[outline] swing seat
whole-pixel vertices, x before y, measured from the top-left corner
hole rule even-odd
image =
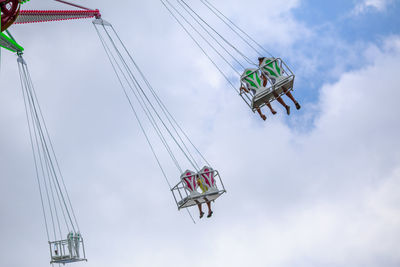
[[[253,111],[261,107],[266,103],[274,101],[276,98],[276,96],[282,96],[287,91],[293,90],[294,79],[295,77],[291,70],[287,66],[280,58],[265,58],[262,62],[259,69],[263,75],[267,78],[270,85],[269,87],[259,90],[253,98],[252,101],[252,107]]]
[[[265,58],[258,69],[256,68],[251,68],[245,69],[241,77],[241,81],[247,88],[253,92],[253,97],[249,96],[249,94],[243,94],[242,90],[240,94],[244,100],[254,112],[266,104],[276,100],[277,96],[281,96],[285,94],[285,90],[289,91],[293,90],[295,76],[286,64],[279,58]],[[264,88],[262,78],[260,74],[261,73],[268,79],[268,86]]]
[[[68,236],[68,238],[64,240],[49,242],[51,255],[51,260],[50,264],[65,264],[84,261],[87,261],[85,254],[85,252],[83,240],[79,234],[73,236]]]
[[[171,189],[172,192],[179,210],[183,208],[186,208],[200,204],[216,200],[221,195],[226,192],[223,184],[218,172],[210,167],[205,166],[198,174],[194,172],[189,170],[185,171],[181,176],[181,182]],[[198,178],[201,182],[206,191],[202,193],[198,193],[199,186],[197,182]],[[217,182],[219,182],[221,190],[218,187]]]

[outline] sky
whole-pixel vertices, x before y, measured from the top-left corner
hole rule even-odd
[[[276,1],[264,0],[221,0],[211,1],[273,54],[284,59],[296,74],[294,94],[303,107],[297,112],[292,103],[292,114],[288,117],[278,103],[272,103],[278,113],[274,116],[265,110],[267,121],[263,121],[229,88],[225,80],[170,16],[159,1],[126,1],[123,5],[101,0],[88,0],[79,2],[86,6],[100,9],[104,19],[112,23],[160,96],[197,146],[220,173],[228,192],[213,204],[214,216],[199,220],[197,209],[190,210],[197,221],[194,225],[185,211],[177,211],[175,203],[126,101],[90,21],[77,21],[13,26],[9,29],[25,49],[24,57],[28,64],[85,242],[88,261],[73,266],[119,267],[132,266],[255,266],[290,267],[315,266],[388,267],[400,265],[400,140],[399,110],[400,58],[400,2],[396,0],[371,0],[331,1],[299,0]],[[0,224],[0,267],[47,266],[49,262],[48,248],[25,116],[15,55],[2,50],[0,80]],[[24,9],[61,9],[66,7],[52,1],[32,1],[24,5]],[[179,174],[169,179],[174,183],[179,182]]]

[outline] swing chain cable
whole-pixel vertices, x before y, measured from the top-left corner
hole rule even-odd
[[[219,10],[207,0],[199,0],[211,11],[222,21],[234,32],[247,44],[260,56],[264,55],[258,50],[249,42],[237,31],[238,30],[243,34],[259,47],[263,51],[270,56],[273,57],[273,55],[268,51],[253,38],[242,29],[238,26],[230,19],[226,16]],[[233,25],[236,29],[238,29],[236,30],[231,26]]]
[[[37,123],[38,132],[41,139],[41,143],[44,153],[46,161],[46,165],[49,179],[52,178],[52,180],[49,180],[52,196],[54,200],[54,195],[53,188],[51,185],[51,181],[52,181],[59,201],[62,212],[65,217],[64,207],[66,211],[70,222],[73,229],[74,233],[76,233],[75,227],[71,217],[69,213],[68,208],[63,195],[63,192],[59,183],[56,171],[54,167],[54,163],[50,153],[48,144],[50,139],[49,135],[46,136],[43,130],[45,123],[45,120],[40,121],[40,117],[44,118],[38,107],[40,106],[38,102],[34,100],[34,94],[32,89],[34,84],[30,83],[31,86],[28,87],[29,93],[29,97],[31,101],[33,114]],[[26,67],[26,74],[28,78],[28,82],[30,82],[30,75]],[[70,231],[68,223],[64,217],[68,231]],[[61,197],[63,202],[61,204]],[[58,216],[58,213],[55,214]],[[39,114],[41,115],[39,118]]]
[[[76,233],[75,225],[71,217],[69,207],[73,211],[70,199],[68,202],[70,206],[68,206],[63,193],[69,194],[68,193],[59,168],[60,177],[63,182],[64,188],[64,193],[60,184],[54,162],[58,163],[47,127],[42,113],[28,68],[22,56],[22,53],[18,53],[18,65],[20,73],[21,84],[27,116],[29,131],[34,157],[35,168],[41,197],[43,212],[45,218],[46,230],[48,234],[48,225],[43,200],[42,187],[40,184],[38,162],[40,163],[44,186],[49,206],[49,210],[52,220],[54,235],[54,237],[57,241],[57,235],[55,231],[55,224],[53,210],[55,215],[60,236],[62,236],[61,229],[54,192],[55,190],[62,213],[66,227],[70,231],[70,225],[72,228],[74,233]],[[75,222],[77,227],[77,221],[74,215]],[[30,111],[30,116],[28,116],[28,108]],[[50,194],[51,195],[52,203],[50,200]],[[50,144],[51,150],[48,148]],[[50,241],[49,234],[48,235],[49,242]],[[46,176],[48,181],[46,183]]]
[[[149,87],[157,101],[171,125],[174,129],[177,134],[180,138],[185,147],[190,154],[191,154],[185,143],[181,138],[176,128],[180,129],[179,130],[184,136],[196,151],[203,160],[210,166],[211,166],[209,162],[207,160],[191,140],[186,133],[179,124],[166,107],[162,100],[160,99],[155,91],[155,90],[149,83]],[[147,81],[146,77],[143,76],[146,81]]]
[[[139,68],[138,70],[148,87],[154,98],[156,99],[157,103],[161,109],[161,110],[169,123],[169,124],[173,129],[175,133],[178,137],[186,152],[189,156],[195,165],[197,169],[200,169],[199,165],[198,165],[196,160],[189,149],[181,136],[177,130],[171,119],[174,120],[174,119],[167,115],[170,114],[166,108],[163,104],[153,88],[147,79]]]
[[[34,116],[32,104],[31,100],[29,96],[29,89],[28,91],[29,84],[26,77],[26,73],[22,65],[21,75],[25,78],[23,78],[23,85],[22,89],[24,98],[24,103],[26,103],[26,113],[29,109],[30,113],[30,119],[32,123],[32,127],[35,138],[36,150],[32,150],[35,155],[37,153],[40,161],[41,171],[44,184],[46,191],[47,200],[49,208],[51,215],[54,238],[57,238],[57,233],[56,231],[57,227],[55,226],[57,221],[58,230],[60,230],[60,226],[57,212],[55,208],[54,194],[51,199],[49,192],[49,187],[47,184],[46,178],[47,168],[45,171],[44,163],[45,159],[42,153],[41,146],[39,146],[39,140],[42,141],[41,137],[38,134],[37,127],[37,123]],[[52,212],[54,207],[54,213]],[[56,223],[55,221],[54,217],[56,219]],[[29,122],[29,116],[28,119]]]
[[[174,118],[163,103],[154,89],[144,74],[141,69],[133,58],[128,50],[120,38],[113,26],[111,26],[112,29],[115,35],[116,36],[133,63],[136,69],[139,73],[142,78],[145,82],[149,90],[153,96],[156,100],[164,115],[167,119],[169,123],[178,137],[183,146],[196,167],[194,168],[199,169],[201,169],[200,168],[188,147],[172,122],[171,119],[177,124],[175,119]]]
[[[103,25],[105,31],[114,47],[114,48],[120,57],[121,60],[125,65],[131,77],[135,82],[148,103],[163,126],[178,147],[192,166],[197,170],[195,163],[189,158],[187,154],[176,139],[161,117],[159,113],[154,106],[145,92],[143,88],[140,84],[137,79],[133,74],[119,50],[114,41],[107,30]],[[137,67],[139,66],[134,62],[133,58],[125,46],[125,50],[130,58]],[[120,39],[119,39],[121,42],[124,47],[124,45]],[[118,38],[118,34],[116,34],[117,36]]]
[[[140,127],[152,152],[153,156],[154,156],[161,171],[170,189],[171,188],[172,188],[171,184],[169,181],[165,171],[157,155],[153,146],[145,129],[133,104],[131,99],[130,98],[126,88],[119,73],[118,72],[114,62],[115,61],[115,59],[100,32],[95,23],[94,26],[105,51],[114,71],[121,86],[124,92],[124,94],[131,108]],[[114,61],[113,60],[112,58],[114,58]]]
[[[29,100],[32,119],[32,121],[37,122],[33,125],[36,125],[35,130],[37,127],[41,146],[41,151],[44,151],[42,154],[45,162],[47,176],[44,173],[44,177],[47,177],[48,179],[49,186],[53,203],[54,210],[56,217],[59,233],[62,237],[60,222],[58,213],[56,207],[56,201],[54,195],[54,191],[56,191],[57,196],[60,206],[63,207],[60,198],[59,193],[55,185],[54,179],[54,175],[51,170],[51,164],[52,164],[51,160],[50,155],[45,152],[45,144],[46,140],[42,130],[41,124],[37,112],[37,107],[40,105],[37,105],[38,101],[35,102],[35,100],[33,97],[33,91],[32,89],[33,85],[30,79],[30,75],[26,67],[24,69],[25,74],[24,74],[27,79],[27,83],[30,85],[26,87],[27,91],[27,95]],[[64,221],[68,228],[68,223],[65,216],[64,209],[61,209],[64,219]],[[54,187],[55,190],[53,190],[53,185]]]
[[[131,58],[131,59],[142,78],[145,82],[151,92],[153,96],[156,100],[163,112],[163,113],[168,120],[170,124],[179,138],[188,153],[196,164],[198,167],[198,165],[195,160],[190,151],[187,147],[181,136],[178,132],[176,128],[177,127],[189,142],[204,161],[209,165],[211,164],[207,161],[207,160],[193,143],[191,140],[179,124],[174,117],[169,111],[163,102],[160,98],[157,93],[144,74],[140,68],[136,63],[131,56],[129,52],[117,33],[113,26],[111,24],[111,27],[126,52]]]
[[[133,82],[134,80],[134,86],[136,90],[136,93],[133,91],[137,100],[141,104],[142,108],[153,125],[153,127],[159,134],[159,136],[168,152],[178,168],[180,173],[183,171],[171,148],[162,131],[159,124],[156,119],[153,115],[152,112],[146,103],[151,103],[136,77],[134,75],[120,52],[111,36],[106,28],[103,26],[106,33],[108,37],[119,57],[130,77]],[[160,121],[162,122],[162,119],[158,116]],[[139,100],[137,96],[141,97]],[[119,36],[116,34],[117,38]],[[164,125],[165,129],[167,127]],[[154,106],[153,109],[154,111]]]
[[[48,225],[45,207],[43,198],[42,187],[40,181],[39,171],[38,164],[38,160],[35,152],[35,148],[32,130],[31,129],[31,124],[29,118],[28,111],[28,107],[26,101],[25,93],[24,88],[24,80],[22,75],[21,64],[18,60],[19,76],[20,76],[21,90],[22,91],[25,108],[25,113],[29,131],[30,140],[33,156],[35,168],[36,178],[38,184],[39,190],[42,209],[43,214],[44,218],[46,232],[48,240],[50,240],[49,228]]]
[[[46,136],[48,136],[48,139],[52,154],[55,161],[58,172],[60,176],[64,191],[66,194],[67,200],[73,216],[75,224],[76,224],[78,232],[80,232],[80,228],[76,217],[74,209],[71,202],[70,198],[64,179],[58,160],[56,156],[54,147],[46,124],[45,123],[43,124]],[[38,107],[39,113],[41,117],[42,121],[44,121],[43,113],[39,104]],[[33,90],[33,96],[38,104],[38,100],[37,95],[35,90]],[[31,84],[33,85],[30,74],[28,76]]]
[[[134,113],[135,117],[138,122],[141,129],[151,150],[164,177],[171,191],[172,187],[165,172],[160,160],[157,155],[148,135],[139,116],[137,112],[122,80],[121,74],[118,73],[117,67],[122,74],[126,82],[131,86],[128,79],[122,70],[111,50],[107,44],[95,23],[94,22],[94,26],[104,49],[115,73],[120,84],[128,101],[131,108]],[[142,105],[143,104],[139,99],[136,93],[132,91],[140,104],[146,115],[156,132],[161,134],[160,139],[162,136],[162,132],[155,129],[157,129],[153,123],[156,121],[151,120],[146,110]],[[125,51],[131,56],[127,49],[119,37],[112,25],[108,25],[111,27],[121,43],[124,47]],[[197,224],[190,211],[187,210],[189,216],[194,224]],[[102,23],[104,31],[106,32],[111,42],[112,38],[107,31],[105,27],[104,23]],[[146,81],[146,84],[149,84],[147,80],[139,68],[138,70]],[[129,72],[130,70],[126,64],[124,64],[125,70]],[[117,53],[119,52],[116,46],[113,46]],[[122,62],[124,58],[120,58]],[[156,99],[159,99],[156,94]],[[166,108],[166,112],[170,113],[169,112]],[[150,89],[154,91],[153,87]],[[133,63],[137,66],[136,62]],[[164,145],[168,144],[163,142]]]
[[[111,50],[108,46],[105,41],[105,44],[108,48],[113,59],[118,68],[124,77],[124,78],[141,107],[143,111],[153,127],[170,156],[180,173],[182,170],[177,160],[163,134],[157,122],[149,109],[138,88],[137,79],[136,81],[134,77],[122,56],[119,52],[116,46],[113,46],[119,57],[119,58],[123,65],[131,80],[129,80],[119,64],[115,57],[111,52]],[[107,29],[103,26],[104,31],[106,32],[110,42],[112,42],[112,37],[108,34]],[[137,92],[133,89],[134,86]],[[129,82],[133,82],[133,87],[131,83]]]
[[[240,93],[239,91],[228,77],[222,70],[218,65],[211,57],[207,52],[200,44],[192,34],[187,28],[187,27],[183,25],[183,24],[173,12],[167,5],[164,1],[165,0],[160,0],[160,1],[168,11],[171,15],[178,23],[184,30],[195,43],[204,54],[211,62],[217,69],[230,85],[234,91],[235,90],[239,95]]]
[[[214,45],[212,45],[208,39],[202,34],[201,33],[196,27],[195,28],[191,22],[184,16],[182,14],[169,0],[163,0],[161,1],[166,1],[175,11],[196,33],[217,53],[222,59],[225,63],[229,65],[234,72],[236,72],[237,75],[241,75],[240,74],[234,66],[216,49]]]
[[[241,56],[244,58],[247,63],[251,65],[255,65],[256,64],[252,61],[243,53],[236,47],[219,33],[219,32],[202,18],[189,4],[187,4],[185,0],[177,0],[179,4],[183,6],[183,4],[186,6],[185,10],[192,16],[192,18],[196,20],[209,35],[215,40],[215,37],[210,34],[208,30],[206,30],[204,26],[201,25],[199,21],[194,18],[192,14],[187,10],[187,8],[193,13],[209,28],[216,34],[227,44],[233,49]],[[238,60],[230,54],[233,59],[237,62],[238,62]],[[239,63],[239,64],[244,70],[245,68],[243,65]],[[219,44],[217,40],[215,41]],[[226,51],[224,47],[222,48]]]
[[[38,155],[39,161],[40,163],[43,182],[45,187],[48,205],[51,216],[54,238],[57,239],[56,226],[54,217],[58,218],[58,215],[53,214],[53,208],[55,208],[54,213],[56,213],[55,203],[53,197],[53,206],[52,204],[49,192],[49,186],[46,184],[48,183],[46,179],[46,173],[43,162],[45,161],[44,155],[42,155],[43,149],[42,151],[39,145],[39,140],[42,141],[41,137],[37,135],[39,135],[37,128],[37,124],[33,113],[33,109],[30,96],[29,98],[29,90],[27,89],[30,85],[26,75],[25,64],[22,57],[21,55],[18,62],[21,64],[20,72],[20,76],[22,76],[21,81],[23,81],[22,88],[26,110],[26,113],[29,109],[30,113],[31,126],[35,137],[35,143],[36,151],[34,148],[33,153]],[[29,123],[29,116],[28,119],[28,125]],[[58,225],[59,227],[59,222]]]
[[[185,10],[185,11],[210,37],[229,55],[235,62],[243,68],[245,68],[244,67],[239,60],[235,57],[219,42],[215,36],[210,33],[210,31],[190,12],[194,12],[197,15],[190,6],[189,6],[184,2],[177,0],[177,2],[181,7],[181,8]],[[241,53],[237,51],[239,54]]]

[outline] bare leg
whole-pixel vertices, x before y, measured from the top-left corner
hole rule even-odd
[[[204,212],[202,210],[202,204],[198,204],[199,212],[200,216],[198,217],[202,218],[204,214]]]
[[[297,110],[298,108],[298,111],[301,107],[300,105],[297,101],[293,96],[291,92],[285,88],[283,88],[286,95],[292,100],[296,107]]]
[[[268,107],[273,115],[275,115],[277,112],[274,110],[269,102],[265,102],[265,103]]]
[[[288,115],[290,115],[290,106],[289,106],[284,102],[282,98],[275,93],[274,96],[275,96],[277,101],[283,106],[284,106],[286,110]]]
[[[257,108],[257,111],[262,119],[265,121],[266,120],[266,116],[261,112],[260,108]]]
[[[206,203],[208,207],[208,217],[207,215],[208,218],[212,216],[213,212],[211,209],[211,202],[209,201]]]

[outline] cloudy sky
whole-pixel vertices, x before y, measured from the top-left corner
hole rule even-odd
[[[211,219],[203,218],[194,225],[184,211],[177,211],[174,201],[126,101],[90,21],[81,21],[14,26],[10,29],[15,37],[25,48],[25,55],[80,225],[86,244],[88,261],[74,266],[118,267],[133,266],[291,266],[400,266],[400,133],[398,100],[400,96],[400,2],[396,0],[348,0],[332,1],[298,0],[275,1],[267,0],[226,0],[212,1],[274,54],[285,59],[296,73],[295,95],[303,107],[288,117],[277,103],[273,104],[279,113],[264,122],[252,113],[171,17],[159,1],[118,1],[86,0],[83,5],[100,9],[104,18],[114,25],[153,85],[172,112],[207,158],[222,175],[228,193],[213,204],[214,214]],[[0,267],[47,266],[49,261],[47,240],[43,222],[15,56],[2,50],[0,79],[0,252]],[[61,9],[65,7],[52,1],[31,0],[24,9]],[[173,184],[180,180],[178,176],[169,178]],[[191,211],[197,219],[197,210]]]

